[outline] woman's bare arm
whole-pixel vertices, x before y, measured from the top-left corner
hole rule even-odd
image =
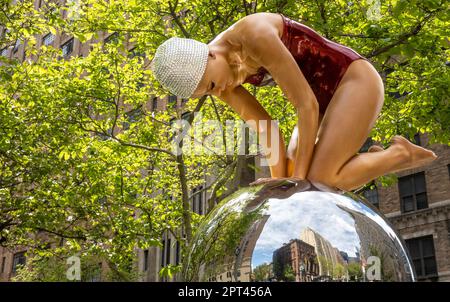
[[[312,157],[318,129],[318,121],[319,111],[317,100],[312,90],[292,55],[282,42],[278,34],[278,30],[270,24],[262,19],[248,19],[249,23],[243,37],[243,45],[254,60],[262,65],[270,74],[280,87],[285,95],[297,110],[298,120],[299,137],[293,176],[304,179],[308,172]]]
[[[273,177],[286,177],[286,151],[283,137],[278,127],[270,127],[272,119],[265,109],[261,105],[254,96],[249,93],[244,87],[240,85],[232,90],[225,91],[221,94],[220,98],[232,107],[240,116],[245,122],[254,121],[257,129],[253,128],[258,134],[261,141],[265,140],[268,144],[269,149],[263,150],[267,153],[270,149],[271,154],[268,158],[272,178]],[[278,140],[275,142],[276,146],[271,145],[272,134],[276,131],[278,135]],[[260,121],[266,121],[261,124],[260,126]],[[252,122],[248,124],[252,127]]]

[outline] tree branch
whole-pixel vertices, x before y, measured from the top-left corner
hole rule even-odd
[[[315,0],[315,2],[319,10],[321,18],[322,19],[325,30],[325,37],[329,39],[330,37],[329,33],[328,26],[325,9],[325,4],[321,0],[319,4],[319,0]]]
[[[430,18],[439,11],[442,9],[437,9],[426,16],[413,27],[410,32],[405,33],[400,35],[396,41],[387,45],[374,50],[370,53],[364,56],[367,58],[370,58],[378,55],[385,52],[398,45],[402,44],[409,38],[418,34],[423,27]]]
[[[229,180],[233,173],[237,164],[237,161],[234,161],[226,167],[225,171],[223,175],[214,185],[209,197],[208,202],[208,209],[210,210],[216,205],[218,200],[217,195],[218,190]],[[231,190],[229,191],[233,191],[235,190]]]
[[[190,36],[189,32],[187,32],[183,25],[180,21],[175,11],[175,9],[178,5],[178,0],[176,0],[174,6],[172,6],[171,1],[168,2],[171,16],[173,17],[173,19],[182,32],[183,34],[186,38],[190,38]]]
[[[52,231],[41,227],[36,227],[35,229],[39,231],[40,231],[56,235],[57,236],[68,239],[73,239],[86,240],[87,238],[83,235],[69,235],[61,233],[56,231]]]
[[[243,4],[245,12],[245,13],[248,17],[249,13],[249,12],[247,8],[247,4],[246,0],[243,0]]]

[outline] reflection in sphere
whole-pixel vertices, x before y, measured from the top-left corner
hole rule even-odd
[[[323,281],[415,281],[412,266],[403,242],[387,221],[366,201],[362,197],[348,192],[336,191],[318,184],[314,185],[307,181],[296,182],[285,181],[275,185],[262,185],[244,188],[236,192],[219,204],[205,219],[196,232],[184,264],[183,277],[184,281],[296,281],[300,282]]]

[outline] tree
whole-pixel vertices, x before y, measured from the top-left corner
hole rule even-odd
[[[253,275],[254,281],[268,281],[272,273],[271,269],[272,265],[267,263],[265,263],[258,265],[253,271]]]
[[[344,265],[340,264],[341,263],[336,263],[336,264],[333,268],[333,274],[332,272],[333,279],[337,280],[338,279],[342,279],[345,275],[346,272],[345,269]]]
[[[363,278],[363,274],[361,266],[361,264],[357,262],[352,262],[348,264],[347,269],[348,271],[349,279],[355,281],[360,280]]]
[[[192,190],[204,181],[205,177],[213,177],[212,183],[197,194],[207,190],[211,207],[239,187],[240,176],[247,165],[247,156],[211,153],[174,155],[171,151],[171,121],[181,118],[182,112],[176,108],[152,112],[147,105],[150,97],[167,95],[147,67],[158,46],[169,37],[177,36],[194,38],[206,43],[239,19],[254,12],[281,12],[312,27],[329,38],[353,48],[371,60],[385,80],[386,98],[384,109],[372,133],[374,139],[387,141],[392,135],[399,133],[412,135],[418,131],[430,133],[431,142],[449,144],[450,133],[448,47],[449,26],[447,2],[437,0],[417,1],[393,0],[380,2],[381,20],[368,18],[369,1],[259,1],[252,5],[246,1],[119,0],[113,1],[98,0],[68,1],[64,5],[44,0],[41,9],[34,9],[34,1],[0,1],[0,25],[6,29],[0,32],[0,49],[13,50],[18,43],[24,44],[27,59],[23,61],[0,56],[0,244],[7,246],[26,245],[36,253],[46,255],[47,242],[66,249],[68,253],[84,253],[101,256],[118,275],[129,270],[129,264],[136,247],[145,248],[160,244],[161,233],[171,231],[181,243],[187,243],[201,218],[191,212],[189,203],[193,196]],[[296,122],[295,112],[278,87],[254,87],[244,84],[279,123],[286,142]],[[224,126],[226,120],[239,120],[238,116],[226,105],[214,98],[189,99],[185,108],[192,113],[186,118],[191,124],[194,120],[194,112],[201,112],[204,120],[214,119]],[[93,49],[86,56],[64,58],[60,49],[49,46],[41,46],[35,37],[49,33],[68,35],[83,43],[89,43]],[[101,32],[116,35],[107,44],[102,43]],[[127,51],[129,43],[137,47],[131,52]]]
[[[293,269],[291,265],[286,265],[286,266],[283,273],[283,280],[288,282],[292,282],[296,280],[296,277]]]

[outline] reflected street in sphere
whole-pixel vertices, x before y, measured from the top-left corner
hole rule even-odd
[[[413,269],[403,242],[388,222],[363,198],[350,192],[336,191],[319,184],[312,184],[308,181],[293,181],[287,180],[279,183],[247,187],[236,192],[219,204],[205,219],[196,232],[189,250],[188,258],[184,264],[183,277],[185,281],[282,281],[313,282],[336,281],[415,281]]]

